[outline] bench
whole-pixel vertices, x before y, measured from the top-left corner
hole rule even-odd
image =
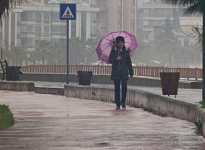
[[[20,78],[19,78],[22,73],[20,70],[22,68],[19,66],[9,66],[6,60],[0,60],[0,62],[3,74],[2,80],[6,79],[8,81],[18,81],[16,80],[20,81]]]

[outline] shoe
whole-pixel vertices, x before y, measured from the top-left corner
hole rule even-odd
[[[117,106],[116,109],[120,109],[121,108]]]
[[[122,108],[125,109],[126,109],[126,105],[124,104],[122,104]]]

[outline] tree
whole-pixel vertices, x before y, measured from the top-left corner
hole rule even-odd
[[[22,66],[22,61],[25,60],[26,60],[26,55],[25,50],[20,47],[14,46],[12,46],[10,50],[5,50],[4,52],[4,56],[8,63],[10,63],[11,60],[13,65],[18,65]]]
[[[88,40],[87,38],[86,47],[86,53],[87,63],[90,64],[98,60],[98,57],[96,52],[96,48],[98,44],[98,40],[97,39],[89,38]]]
[[[160,56],[161,57],[157,59],[163,59],[159,61],[163,61],[164,65],[165,63],[169,63],[170,66],[173,66],[173,59],[178,59],[178,54],[182,47],[178,39],[173,32],[174,27],[173,26],[169,17],[165,20],[165,25],[161,27],[161,32],[157,37],[155,41],[155,47],[156,53],[158,57]],[[163,58],[162,56],[161,54],[163,54]]]
[[[74,65],[77,64],[83,63],[85,62],[86,46],[86,41],[78,37],[76,38],[71,38],[69,41],[70,45],[69,43],[70,48],[69,46],[70,63]]]
[[[203,75],[202,80],[203,78],[202,96],[202,101],[205,102],[205,0],[162,0],[164,1],[168,4],[177,5],[184,8],[185,6],[184,13],[184,14],[189,15],[194,14],[199,15],[197,14],[202,14],[203,16],[203,23],[202,40],[202,54],[203,60],[202,65],[203,69],[202,73]]]
[[[153,59],[152,57],[155,52],[154,50],[149,43],[145,43],[143,40],[143,34],[144,33],[140,32],[139,33],[137,36],[137,42],[138,46],[136,51],[133,55],[131,59],[132,59],[132,63],[139,64],[144,64],[148,62],[149,62],[149,60]]]
[[[46,56],[48,55],[52,48],[51,46],[51,42],[49,41],[44,40],[42,41],[41,41],[39,45],[35,50],[36,57],[37,56],[39,56],[39,61],[42,60],[44,65],[45,65]]]
[[[66,51],[66,44],[67,44],[66,40],[60,40],[60,41],[59,43],[55,43],[53,49],[53,53],[55,53],[54,57],[52,58],[55,60],[56,64],[61,65],[66,65],[66,54],[67,56]]]

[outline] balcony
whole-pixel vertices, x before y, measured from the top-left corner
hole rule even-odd
[[[96,33],[97,37],[102,37],[106,36],[108,31],[103,31],[97,30]]]
[[[108,11],[108,9],[107,5],[100,5],[99,8],[100,11]]]
[[[44,37],[50,37],[50,33],[48,32],[44,32]]]
[[[50,23],[50,19],[44,19],[44,23],[47,24],[45,23]]]
[[[41,32],[36,32],[36,36],[38,37],[43,35],[42,34]]]
[[[175,6],[166,4],[162,2],[143,2],[141,7],[144,8],[178,8]]]
[[[97,24],[107,24],[108,22],[108,17],[103,17],[105,18],[97,18]]]

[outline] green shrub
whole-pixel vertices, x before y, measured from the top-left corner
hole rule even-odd
[[[203,125],[201,121],[199,120],[197,121],[195,121],[195,133],[200,134],[198,135],[203,135]]]
[[[200,109],[201,108],[205,109],[205,102],[199,102],[201,105]]]
[[[2,130],[7,128],[13,125],[14,123],[13,115],[10,110],[8,106],[4,105],[0,105],[0,130]]]
[[[138,108],[140,107],[135,103],[133,103],[132,102],[131,107]]]

